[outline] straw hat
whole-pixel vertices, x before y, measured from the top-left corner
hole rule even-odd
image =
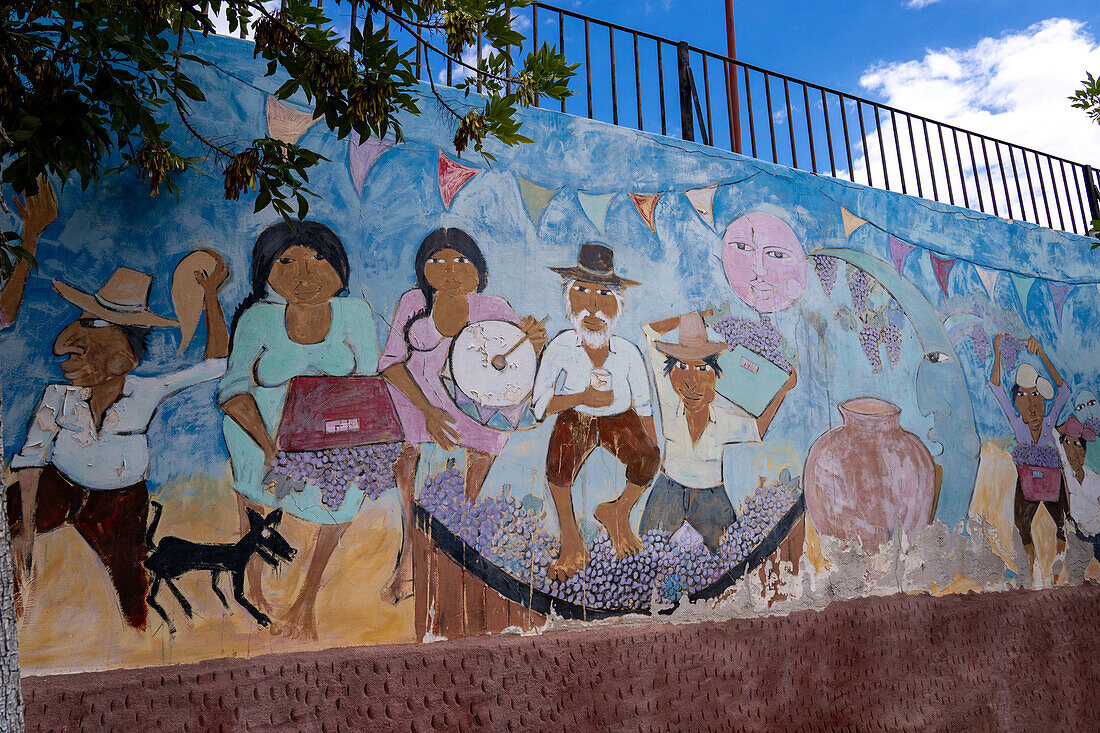
[[[639,282],[620,277],[614,271],[614,254],[611,248],[603,244],[590,242],[582,245],[579,252],[577,265],[570,267],[550,267],[550,269],[564,278],[596,283],[604,283],[617,287],[628,287],[640,285]]]
[[[704,319],[696,312],[681,315],[679,323],[679,336],[678,343],[659,341],[654,344],[655,348],[663,354],[681,360],[702,359],[725,351],[729,346],[724,342],[709,341]]]
[[[178,327],[177,321],[154,314],[148,307],[148,299],[153,276],[120,266],[111,276],[105,285],[94,295],[80,290],[59,280],[53,280],[53,287],[64,299],[98,318],[117,325],[144,327]]]

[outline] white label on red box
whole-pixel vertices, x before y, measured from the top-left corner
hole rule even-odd
[[[325,433],[330,434],[337,433],[354,432],[360,430],[359,418],[349,418],[347,419],[341,419],[325,421],[324,426]]]

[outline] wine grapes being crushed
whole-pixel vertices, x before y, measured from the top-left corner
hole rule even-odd
[[[396,487],[393,465],[401,453],[401,443],[382,443],[354,447],[314,451],[278,451],[272,465],[272,472],[288,478],[302,486],[307,483],[319,488],[323,505],[329,509],[336,510],[342,505],[349,489],[354,485],[359,487],[368,498],[375,500],[385,491]]]

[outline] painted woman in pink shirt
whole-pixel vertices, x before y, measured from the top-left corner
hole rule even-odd
[[[411,506],[421,444],[434,442],[447,451],[462,445],[466,454],[465,493],[474,501],[492,464],[507,443],[507,434],[482,425],[465,414],[448,394],[441,381],[452,341],[469,323],[498,319],[519,325],[539,353],[547,340],[545,329],[531,316],[520,318],[504,298],[482,293],[488,283],[488,271],[484,256],[471,236],[459,228],[440,228],[425,237],[415,256],[416,287],[400,297],[378,369],[390,384],[390,390],[407,442],[395,468],[404,514],[402,547],[391,582],[382,589],[383,598],[395,603],[412,594],[412,566],[408,543],[412,529]]]

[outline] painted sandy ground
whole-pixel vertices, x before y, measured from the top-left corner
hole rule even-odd
[[[395,606],[382,602],[378,594],[391,572],[400,541],[397,496],[392,490],[374,505],[364,507],[348,529],[325,574],[317,601],[318,641],[292,640],[263,629],[232,597],[229,577],[223,573],[220,584],[231,605],[227,613],[211,590],[209,573],[193,572],[179,579],[179,588],[194,606],[195,617],[190,624],[170,592],[163,588],[159,598],[178,628],[173,639],[160,619],[150,608],[148,629],[144,633],[131,630],[124,623],[104,568],[74,528],[66,527],[35,539],[36,578],[32,604],[19,625],[20,661],[25,675],[184,663],[219,657],[248,657],[262,654],[414,640],[412,598]],[[234,495],[226,478],[197,477],[190,482],[176,481],[160,490],[155,498],[166,507],[156,538],[173,535],[192,540],[214,542],[233,541],[240,536]],[[263,579],[265,592],[276,608],[275,619],[291,604],[309,558],[310,541],[315,527],[286,516],[281,527],[282,535],[300,551],[298,557],[277,574],[266,568]]]

